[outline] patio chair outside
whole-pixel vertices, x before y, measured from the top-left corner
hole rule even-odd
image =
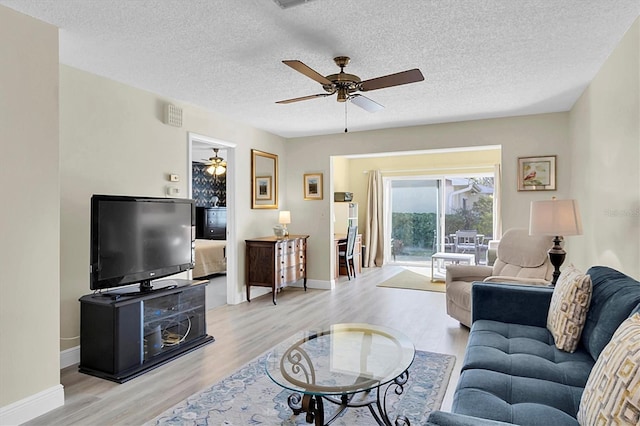
[[[456,232],[455,245],[455,253],[474,253],[476,260],[476,264],[478,264],[478,238],[478,234],[476,230],[459,230]]]

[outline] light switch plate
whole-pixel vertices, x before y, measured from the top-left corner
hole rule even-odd
[[[172,186],[167,186],[166,189],[166,195],[172,197],[178,196],[180,193],[180,189],[176,187]]]

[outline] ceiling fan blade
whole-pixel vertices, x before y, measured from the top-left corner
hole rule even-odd
[[[360,86],[360,91],[369,91],[384,88],[407,84],[416,82],[423,81],[424,77],[418,68],[380,77],[375,78],[363,81]]]
[[[283,60],[282,62],[295,70],[316,81],[321,84],[326,85],[331,85],[332,82],[317,72],[300,61],[296,60]]]
[[[330,93],[324,93],[322,94],[318,94],[295,98],[279,101],[275,103],[282,104],[286,104],[301,101],[308,100],[320,97],[324,97],[329,96],[332,94]]]
[[[369,112],[373,113],[384,109],[384,106],[374,101],[369,98],[359,94],[355,94],[350,96],[349,100],[354,104],[360,107]]]

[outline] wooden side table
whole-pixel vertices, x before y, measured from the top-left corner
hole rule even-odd
[[[303,279],[305,292],[307,287],[306,250],[308,235],[290,235],[281,240],[274,236],[245,240],[246,246],[246,285],[247,299],[250,303],[250,286],[271,287],[273,303],[276,304],[276,292],[288,285]]]

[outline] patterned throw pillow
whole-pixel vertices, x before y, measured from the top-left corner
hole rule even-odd
[[[598,358],[588,378],[581,400],[578,412],[577,419],[581,426],[604,425],[635,426],[640,424],[640,313],[637,313],[622,323]]]
[[[586,319],[587,312],[591,301],[592,285],[590,277],[577,270],[573,265],[569,265],[566,269],[562,271],[556,284],[552,297],[547,320],[547,328],[553,335],[556,347],[567,352],[573,353],[577,348]]]

